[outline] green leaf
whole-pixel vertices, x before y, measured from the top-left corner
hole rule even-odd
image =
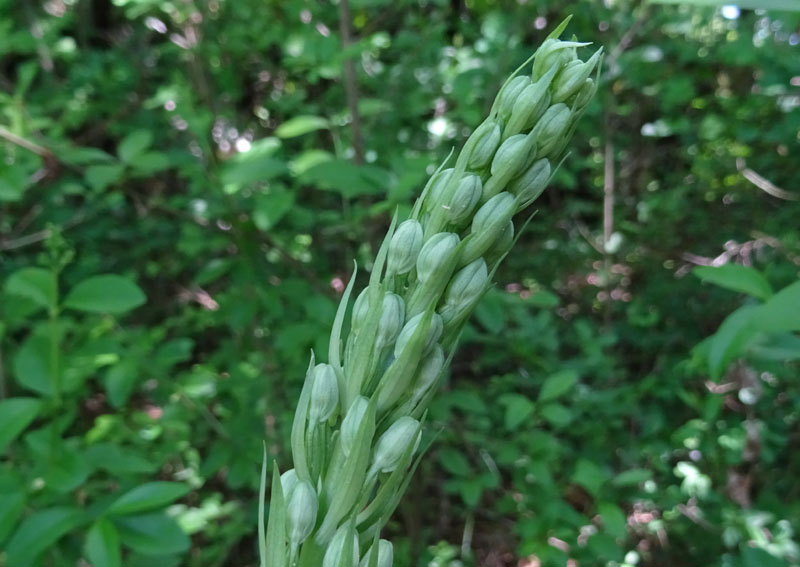
[[[646,469],[630,469],[617,475],[612,482],[615,486],[635,486],[652,478],[652,472]]]
[[[20,490],[16,492],[0,494],[0,510],[3,510],[0,514],[0,549],[4,549],[2,545],[11,532],[17,525],[24,511],[26,496],[24,491]]]
[[[236,192],[238,186],[250,183],[260,182],[264,183],[276,177],[287,170],[285,163],[273,158],[258,157],[257,159],[251,157],[251,153],[246,154],[239,154],[247,157],[226,162],[221,170],[220,179],[226,185],[233,185],[235,188],[225,188],[229,192]]]
[[[124,313],[145,303],[146,297],[139,287],[131,280],[122,276],[110,274],[91,277],[80,282],[69,292],[64,302],[64,306],[70,308],[82,311],[100,313]]]
[[[118,530],[122,543],[135,551],[145,555],[159,556],[185,552],[190,546],[189,538],[174,520],[162,513],[152,513],[142,515],[115,517],[113,521]]]
[[[570,370],[562,370],[550,376],[545,380],[538,398],[538,402],[544,402],[554,400],[560,397],[569,391],[578,380],[578,376],[577,372]]]
[[[761,307],[755,319],[755,325],[759,330],[771,333],[791,331],[800,331],[800,280],[780,290]]]
[[[287,562],[286,543],[286,507],[280,479],[280,474],[276,463],[273,472],[270,502],[269,519],[263,546],[261,542],[263,523],[263,507],[260,512],[259,536],[261,567],[286,567]],[[266,483],[266,467],[262,465],[262,480],[261,501],[263,504],[263,494]],[[266,452],[263,458],[266,462]]]
[[[33,333],[22,343],[13,360],[14,377],[17,383],[25,388],[47,396],[52,395],[52,384],[50,371],[52,351],[50,347],[50,339],[42,333]]]
[[[107,510],[107,514],[126,515],[155,509],[169,504],[185,495],[190,491],[190,487],[184,484],[162,481],[154,481],[139,486],[127,492],[116,500]]]
[[[694,6],[711,7],[720,7],[732,3],[742,9],[755,10],[794,11],[800,11],[800,4],[795,0],[737,0],[735,3],[730,0],[647,0],[652,4],[681,4]]]
[[[339,193],[345,198],[351,199],[364,195],[372,195],[383,194],[390,181],[388,173],[380,167],[367,165],[358,166],[346,160],[332,160],[322,162],[309,168],[298,178],[302,183],[313,186],[319,189],[333,191]]]
[[[710,339],[708,351],[708,361],[710,377],[715,380],[719,378],[733,360],[742,356],[757,335],[757,330],[755,323],[761,310],[761,306],[748,305],[740,308],[733,312],[725,319],[716,332]]]
[[[561,404],[555,403],[548,403],[541,408],[540,413],[543,419],[552,425],[558,427],[564,427],[573,421],[573,414],[571,410]]]
[[[169,168],[171,164],[167,155],[163,153],[150,151],[136,156],[131,160],[130,164],[134,169],[134,173],[138,176],[149,176]]]
[[[153,134],[148,130],[139,129],[133,132],[125,137],[120,143],[117,149],[118,155],[121,161],[128,163],[145,152],[151,145],[153,141]]]
[[[127,402],[141,374],[137,364],[132,361],[126,360],[109,368],[105,375],[104,383],[110,404],[115,408],[122,408]]]
[[[526,420],[532,415],[535,408],[534,404],[528,398],[521,394],[509,394],[503,397],[502,402],[506,406],[504,419],[504,423],[507,430],[515,430]]]
[[[94,165],[87,168],[85,172],[85,182],[96,192],[101,192],[121,179],[124,172],[124,166],[117,164],[111,165]]]
[[[92,525],[86,536],[85,545],[85,552],[91,564],[95,567],[121,567],[122,563],[121,556],[121,547],[120,538],[116,528],[110,521],[104,518],[101,518]]]
[[[84,459],[95,468],[104,470],[114,475],[150,474],[158,468],[159,464],[129,449],[123,448],[111,443],[99,443],[90,446],[84,451]]]
[[[52,463],[51,461],[42,476],[46,486],[55,492],[61,494],[66,494],[73,491],[85,483],[92,470],[88,463],[85,461],[82,454],[71,450],[64,450]]]
[[[597,496],[601,487],[607,479],[606,473],[593,462],[585,459],[581,459],[577,461],[571,480],[571,481],[582,486],[593,496]]]
[[[55,306],[57,299],[57,292],[51,272],[47,269],[36,267],[27,267],[16,271],[9,276],[5,283],[5,291],[10,294],[29,298],[42,307],[49,308]]]
[[[274,227],[291,209],[294,203],[294,194],[284,190],[258,195],[255,200],[255,207],[253,211],[253,221],[257,228],[263,231],[268,231]]]
[[[281,138],[290,138],[306,134],[317,130],[329,128],[330,125],[327,119],[318,116],[308,115],[301,115],[292,118],[280,125],[275,131],[275,135]]]
[[[693,269],[693,273],[702,280],[727,289],[747,294],[762,300],[768,299],[772,294],[772,290],[768,282],[760,272],[754,268],[735,264],[727,264],[720,267],[700,266]]]
[[[58,541],[61,537],[72,531],[84,521],[84,514],[80,509],[69,507],[56,507],[35,512],[24,520],[10,540],[5,550],[7,555],[6,564],[15,567],[27,567],[32,566],[36,558]]]
[[[41,402],[38,399],[18,397],[20,398],[12,398],[0,401],[0,453],[23,431],[31,424],[40,411],[42,406]]]
[[[621,539],[626,537],[627,533],[627,523],[625,514],[616,504],[609,502],[602,502],[598,504],[598,512],[602,519],[603,525],[606,531],[616,539]]]
[[[451,474],[457,476],[470,476],[472,472],[469,462],[463,453],[452,448],[445,447],[439,451],[439,460],[445,470]]]

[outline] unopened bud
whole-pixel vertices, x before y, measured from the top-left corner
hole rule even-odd
[[[529,131],[544,112],[550,103],[551,96],[549,91],[550,85],[555,74],[555,69],[551,69],[546,75],[528,86],[522,91],[514,104],[511,115],[504,131],[504,137],[509,137],[520,133]]]
[[[355,333],[358,332],[363,325],[369,313],[369,287],[363,289],[356,299],[352,310],[351,323],[351,331]]]
[[[402,352],[422,322],[425,312],[417,314],[406,323],[396,341],[394,351],[395,357],[399,357]],[[430,351],[440,338],[443,326],[441,318],[438,314],[434,313],[430,319],[430,323],[425,340],[423,344],[422,352],[426,353]]]
[[[329,544],[323,558],[322,567],[358,567],[359,561],[359,556],[358,535],[356,531],[350,528],[349,524],[343,524],[336,532]],[[348,538],[352,538],[352,549],[351,562],[347,562],[344,556],[344,549]]]
[[[501,142],[501,129],[499,123],[492,121],[486,121],[469,137],[475,139],[475,145],[473,148],[468,160],[468,168],[475,170],[479,170],[489,165],[493,157]]]
[[[338,383],[336,373],[333,367],[330,364],[322,363],[316,366],[313,373],[313,380],[311,390],[309,414],[309,422],[314,423],[327,421],[334,414],[338,407],[339,395]]]
[[[593,97],[597,90],[597,86],[592,78],[588,78],[584,82],[582,86],[576,95],[572,106],[578,111],[585,107]]]
[[[533,66],[532,75],[533,80],[537,80],[548,72],[551,68],[555,67],[557,71],[562,69],[571,61],[577,58],[577,53],[576,48],[590,44],[570,41],[563,41],[555,39],[547,39],[539,48],[536,53]]]
[[[509,220],[506,226],[497,239],[485,254],[487,265],[491,266],[510,250],[513,244],[515,231],[513,221]]]
[[[569,127],[572,113],[569,107],[562,103],[558,103],[548,108],[536,127],[538,146],[538,156],[547,156],[555,148],[560,146]]]
[[[393,547],[392,543],[384,539],[380,539],[378,543],[377,552],[377,567],[393,567]],[[374,544],[362,559],[359,567],[369,567],[373,551],[374,553]]]
[[[316,522],[318,507],[318,501],[316,493],[310,482],[306,481],[300,481],[296,485],[288,502],[287,513],[287,519],[290,543],[295,547],[302,543],[309,536],[313,529]]]
[[[502,172],[509,177],[513,177],[523,166],[527,159],[530,148],[526,134],[518,134],[508,138],[502,143],[495,156],[492,162],[490,170],[492,175]]]
[[[550,177],[551,169],[550,163],[548,159],[544,158],[533,163],[521,176],[510,183],[509,187],[509,191],[516,195],[521,203],[521,207],[525,207],[535,200],[544,190]]]
[[[426,241],[418,255],[416,266],[417,270],[417,278],[422,284],[439,275],[437,268],[446,267],[448,258],[454,253],[460,241],[459,237],[455,233],[442,232],[433,235]]]
[[[602,48],[593,54],[590,59],[584,62],[578,60],[570,61],[556,78],[553,83],[552,94],[552,100],[555,102],[564,102],[579,91],[595,69],[600,59],[602,52]]]
[[[445,360],[442,348],[437,344],[425,359],[420,366],[412,395],[412,402],[414,406],[424,396],[437,380],[443,369]]]
[[[427,210],[433,210],[441,205],[445,189],[450,182],[454,170],[452,167],[438,172],[432,180],[431,185],[425,198],[425,205]]]
[[[293,492],[298,482],[298,477],[295,469],[290,469],[280,475],[280,480],[285,502],[286,501],[290,500]]]
[[[522,91],[531,84],[531,80],[526,76],[516,76],[504,87],[498,95],[495,105],[499,118],[504,121],[511,115],[514,104]]]
[[[485,291],[488,281],[488,272],[486,263],[482,258],[478,258],[457,272],[454,276],[450,285],[445,294],[445,300],[446,304],[456,306],[468,305]]]
[[[422,246],[423,238],[423,230],[419,222],[414,219],[408,219],[399,225],[393,235],[389,245],[387,260],[387,275],[401,275],[410,271],[414,266]]]
[[[516,210],[516,204],[514,196],[507,192],[501,192],[490,199],[479,209],[473,218],[470,238],[465,244],[462,256],[462,262],[470,263],[482,256],[494,243],[506,227],[507,223],[513,216]]]
[[[405,320],[405,308],[403,300],[399,295],[389,292],[383,297],[381,317],[378,326],[375,344],[378,349],[394,343],[402,328]]]
[[[403,416],[393,423],[379,439],[376,445],[372,470],[383,472],[391,472],[398,466],[403,455],[410,446],[419,440],[419,422],[411,417]]]
[[[447,206],[447,214],[449,222],[456,225],[460,224],[468,219],[481,198],[482,192],[482,183],[479,176],[472,174],[467,174],[460,181],[453,196],[450,200]]]
[[[356,436],[368,409],[369,401],[365,396],[358,396],[353,401],[342,423],[340,431],[340,439],[345,456],[349,456],[351,452]]]

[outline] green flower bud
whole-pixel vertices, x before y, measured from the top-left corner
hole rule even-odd
[[[441,205],[445,189],[451,180],[454,169],[452,167],[439,172],[432,181],[431,185],[425,200],[426,210],[432,211]]]
[[[419,253],[416,264],[418,280],[424,284],[433,278],[441,275],[439,268],[447,264],[447,260],[456,249],[460,241],[459,237],[455,233],[442,232],[433,235],[425,243]]]
[[[497,152],[492,162],[490,170],[492,175],[502,172],[509,177],[513,177],[523,166],[529,154],[530,148],[526,135],[522,134],[518,134],[510,137],[503,142]]]
[[[381,436],[376,444],[372,470],[383,472],[392,472],[399,464],[404,453],[412,444],[419,442],[419,421],[404,415],[391,425]]]
[[[491,266],[510,250],[513,244],[515,231],[513,221],[510,220],[495,242],[485,254],[487,265]]]
[[[600,59],[602,53],[602,49],[598,49],[585,63],[579,60],[570,61],[558,76],[553,83],[552,94],[552,100],[555,102],[564,102],[579,91],[595,69]]]
[[[351,319],[351,331],[354,333],[358,332],[363,325],[369,313],[369,289],[367,286],[358,296],[353,307]]]
[[[454,276],[450,285],[445,294],[445,300],[446,304],[456,306],[469,305],[484,292],[488,283],[488,271],[486,263],[482,258],[478,258],[457,272]]]
[[[562,103],[558,103],[548,108],[536,127],[536,136],[538,143],[538,156],[544,156],[548,155],[552,150],[562,144],[564,135],[569,129],[572,112],[569,107]]]
[[[363,396],[359,396],[354,399],[345,417],[342,422],[340,432],[340,439],[345,456],[349,456],[355,439],[362,422],[366,414],[369,403],[369,400]]]
[[[289,469],[280,476],[281,485],[285,501],[289,501],[294,490],[298,482],[298,477],[295,469]]]
[[[449,222],[456,225],[460,224],[468,219],[481,198],[482,190],[482,183],[479,176],[471,174],[467,174],[460,181],[452,198],[447,206],[447,214]]]
[[[501,90],[497,97],[495,105],[499,118],[504,121],[511,115],[514,104],[520,94],[527,86],[531,84],[531,80],[526,76],[516,76]]]
[[[387,258],[387,275],[401,275],[410,271],[414,266],[421,249],[423,241],[423,231],[422,227],[418,221],[414,219],[408,219],[398,226],[390,241]]]
[[[597,86],[592,78],[587,78],[576,95],[573,104],[573,108],[579,111],[585,107],[593,97],[597,90]]]
[[[387,292],[383,299],[381,316],[378,326],[375,344],[377,349],[381,349],[387,345],[393,344],[402,329],[405,319],[405,308],[403,300],[399,295],[389,292]]]
[[[290,542],[293,547],[300,545],[311,533],[316,522],[318,507],[318,502],[317,495],[309,481],[300,481],[296,485],[288,502],[287,513],[287,523]]]
[[[551,68],[555,67],[557,71],[562,69],[571,61],[577,58],[577,53],[576,48],[588,45],[588,43],[584,43],[568,41],[563,41],[555,39],[547,39],[540,47],[537,51],[535,56],[532,73],[533,80],[537,80],[548,72]]]
[[[437,344],[430,353],[423,361],[420,367],[412,395],[412,405],[416,405],[434,384],[441,373],[444,366],[445,359],[442,348]]]
[[[314,423],[327,421],[336,411],[338,407],[339,395],[338,380],[334,369],[330,364],[322,363],[316,366],[314,370],[309,411],[309,422]]]
[[[516,204],[514,196],[507,192],[502,192],[489,199],[477,212],[473,218],[470,238],[465,244],[464,250],[461,259],[462,263],[470,263],[482,256],[494,243],[505,229],[508,222],[513,216],[516,210]]]
[[[388,540],[380,539],[378,543],[377,552],[377,567],[393,567],[393,545]],[[374,547],[374,544],[362,559],[359,567],[369,567]]]
[[[345,561],[344,552],[344,548],[348,537],[352,538],[353,543],[352,552],[352,567],[358,567],[359,561],[359,548],[358,535],[356,531],[351,529],[348,524],[342,524],[337,530],[329,544],[323,558],[322,567],[348,567],[348,563]]]
[[[399,357],[402,352],[419,326],[424,316],[424,312],[418,314],[413,317],[406,323],[396,341],[394,351],[395,357]],[[434,313],[431,319],[430,326],[422,350],[423,354],[428,353],[438,341],[442,332],[442,322],[441,318],[438,314]]]
[[[479,128],[475,130],[470,138],[476,141],[468,160],[467,167],[473,170],[480,170],[487,166],[491,161],[501,142],[501,129],[499,123],[492,121],[485,121]]]
[[[544,158],[537,161],[522,175],[510,183],[509,187],[509,191],[516,195],[521,204],[521,208],[526,207],[538,197],[544,190],[550,177],[551,169],[549,160]]]
[[[511,115],[506,126],[504,133],[505,138],[530,130],[545,111],[550,103],[551,96],[549,88],[556,71],[554,67],[542,78],[526,87],[519,96],[514,104]]]

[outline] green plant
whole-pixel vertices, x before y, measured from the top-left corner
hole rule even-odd
[[[280,476],[276,465],[273,471],[269,525],[258,527],[263,566],[276,567],[388,566],[392,564],[392,546],[379,535],[399,502],[419,461],[413,461],[427,409],[452,357],[463,327],[516,239],[513,218],[542,194],[597,86],[593,75],[598,72],[602,49],[583,62],[576,50],[588,44],[557,39],[567,25],[567,19],[548,37],[534,55],[505,82],[493,104],[488,118],[470,136],[451,169],[442,164],[427,184],[407,220],[397,225],[395,217],[374,262],[368,285],[354,302],[348,335],[342,331],[355,278],[355,272],[340,302],[330,339],[329,363],[315,364],[313,353],[291,431],[294,467]],[[518,74],[531,60],[534,66],[530,77]],[[261,499],[263,503],[266,481],[265,454]]]

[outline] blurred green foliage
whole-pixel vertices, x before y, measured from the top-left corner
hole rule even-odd
[[[0,470],[0,566],[253,567],[261,443],[286,469],[288,429],[310,348],[324,358],[330,322],[354,258],[368,268],[391,211],[407,209],[432,169],[478,124],[500,83],[568,12],[575,14],[569,30],[606,47],[601,90],[577,132],[572,151],[465,336],[448,384],[430,412],[435,440],[389,530],[400,565],[468,566],[565,565],[764,567],[798,565],[800,365],[800,240],[797,159],[800,143],[800,14],[612,1],[349,0],[351,40],[342,45],[340,2],[258,0],[51,0],[38,4],[0,0]],[[355,69],[355,90],[343,80],[348,60]]]

